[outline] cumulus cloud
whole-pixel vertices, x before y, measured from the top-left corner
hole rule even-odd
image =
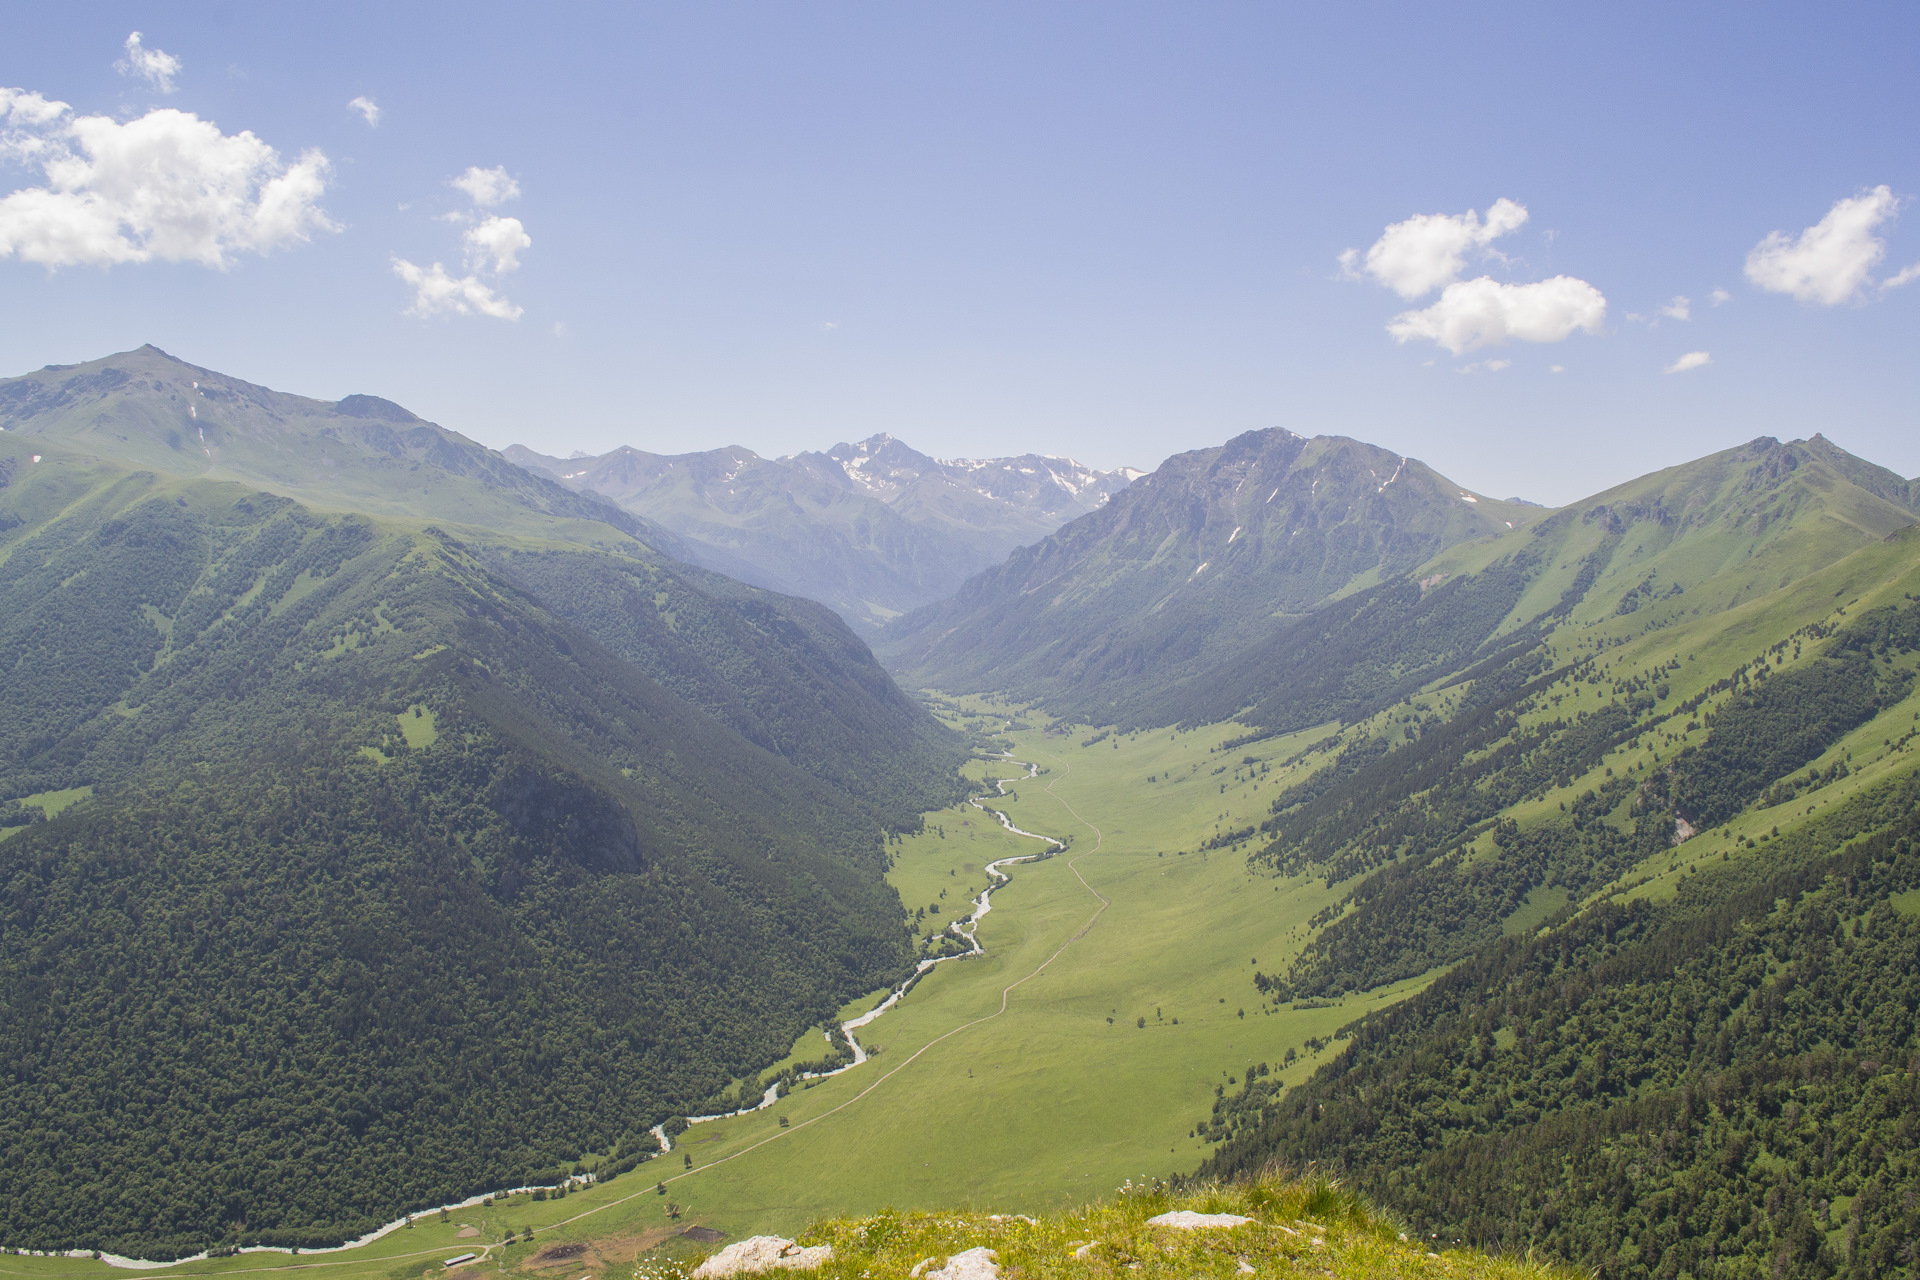
[[[1729,292],[1724,289],[1716,288],[1709,295],[1709,300],[1712,305],[1717,307],[1730,300],[1731,296]]]
[[[486,170],[473,165],[460,175],[449,181],[451,185],[467,194],[474,204],[483,207],[490,207],[518,197],[522,193],[519,185],[501,166]]]
[[[424,318],[440,314],[478,314],[500,319],[517,320],[523,313],[523,309],[498,295],[474,274],[454,278],[439,262],[423,268],[396,256],[392,260],[392,269],[416,294],[406,313]]]
[[[265,253],[339,228],[319,205],[331,171],[326,156],[309,149],[291,164],[249,130],[225,136],[215,124],[179,110],[157,109],[124,124],[104,116],[74,116],[69,105],[18,89],[0,89],[0,156],[41,171],[46,184],[18,189],[0,198],[0,258],[12,256],[51,268],[159,261],[191,262],[223,270],[241,253]]]
[[[406,313],[425,318],[441,314],[473,314],[516,321],[524,310],[499,294],[481,278],[482,273],[496,276],[519,269],[519,254],[533,243],[520,219],[489,214],[483,217],[473,213],[453,212],[439,216],[439,220],[467,224],[462,236],[467,275],[455,278],[438,262],[424,268],[396,255],[391,259],[394,272],[414,290],[414,298]],[[449,181],[483,208],[520,196],[520,188],[501,166],[488,170],[475,166]]]
[[[126,56],[114,65],[121,75],[138,76],[146,80],[164,95],[175,92],[174,78],[181,70],[181,60],[158,49],[148,49],[143,45],[141,32],[135,31],[130,33],[124,44]]]
[[[1686,321],[1690,319],[1690,300],[1684,296],[1677,296],[1666,306],[1661,308],[1659,314],[1665,317],[1680,321]]]
[[[1865,193],[1837,201],[1822,220],[1793,238],[1778,230],[1769,234],[1749,253],[1744,270],[1749,281],[1763,290],[1791,295],[1799,301],[1833,306],[1855,298],[1885,254],[1885,244],[1874,231],[1894,214],[1899,202],[1885,184]]]
[[[1606,301],[1596,287],[1565,275],[1531,284],[1504,284],[1487,276],[1461,281],[1470,253],[1501,259],[1491,243],[1527,223],[1528,209],[1504,197],[1490,207],[1484,219],[1474,210],[1460,215],[1424,214],[1391,225],[1365,253],[1348,249],[1339,259],[1348,276],[1367,276],[1409,300],[1441,288],[1441,296],[1427,308],[1400,313],[1386,327],[1396,341],[1430,340],[1456,355],[1509,341],[1559,342],[1577,331],[1598,332],[1605,319]]]
[[[1490,208],[1484,221],[1472,210],[1460,215],[1418,215],[1387,227],[1384,233],[1364,254],[1350,248],[1338,257],[1348,274],[1369,276],[1409,300],[1454,282],[1465,269],[1467,251],[1487,248],[1496,239],[1522,226],[1530,216],[1524,206],[1503,197]]]
[[[1712,362],[1710,354],[1705,351],[1694,351],[1682,355],[1663,371],[1668,374],[1682,373],[1703,367]]]
[[[48,99],[36,92],[0,87],[0,141],[0,157],[12,156],[24,158],[31,155],[30,146],[35,145],[32,131],[52,124],[71,110],[67,103]]]
[[[359,113],[370,127],[378,127],[383,111],[372,98],[362,95],[354,98],[347,103],[348,109]]]
[[[518,218],[491,216],[466,230],[463,237],[469,267],[501,273],[518,269],[518,252],[531,247],[532,242]]]
[[[1431,307],[1399,314],[1387,326],[1395,341],[1430,340],[1456,355],[1482,347],[1500,345],[1508,341],[1559,342],[1578,330],[1597,334],[1605,320],[1606,301],[1598,289],[1582,280],[1564,275],[1529,284],[1505,284],[1486,277],[1450,284]]]

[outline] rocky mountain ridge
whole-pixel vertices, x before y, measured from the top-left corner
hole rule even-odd
[[[806,596],[834,608],[853,625],[868,632],[909,609],[943,598],[974,574],[1085,512],[1097,509],[1142,473],[1128,468],[1102,472],[1067,459],[1033,454],[991,459],[935,459],[884,433],[861,441],[769,460],[741,446],[668,456],[626,447],[595,457],[560,459],[512,445],[505,456],[578,492],[598,494],[676,535],[689,559],[744,581]]]
[[[1264,635],[1278,618],[1300,614],[1336,595],[1404,573],[1449,546],[1522,527],[1541,517],[1543,509],[1494,499],[1462,487],[1419,461],[1343,436],[1306,437],[1278,428],[1244,433],[1220,446],[1177,454],[1106,505],[970,581],[952,598],[891,625],[879,644],[883,655],[918,681],[929,677],[956,688],[998,679],[1043,696],[1115,683],[1166,682],[1193,673]]]

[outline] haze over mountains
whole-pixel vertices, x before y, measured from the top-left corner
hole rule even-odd
[[[769,460],[739,446],[684,455],[657,455],[626,447],[595,458],[558,459],[515,445],[505,451],[509,459],[557,478],[572,489],[601,494],[675,534],[693,561],[756,585],[803,595],[830,605],[857,628],[869,633],[900,613],[948,596],[962,581],[1085,512],[1096,510],[1141,473],[1135,470],[1097,471],[1063,458],[1031,454],[1008,458],[940,460],[929,457],[884,433],[856,443]]]

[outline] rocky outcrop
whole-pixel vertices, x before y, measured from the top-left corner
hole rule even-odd
[[[735,1275],[759,1273],[777,1269],[808,1270],[819,1267],[832,1257],[831,1246],[803,1247],[788,1239],[775,1236],[755,1236],[726,1247],[698,1266],[691,1274],[692,1280],[718,1280]]]

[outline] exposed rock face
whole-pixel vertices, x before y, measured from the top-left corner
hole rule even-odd
[[[777,1269],[806,1270],[816,1268],[830,1259],[833,1253],[830,1246],[800,1247],[790,1240],[775,1236],[755,1236],[728,1246],[709,1258],[692,1272],[692,1280],[719,1280],[734,1275],[759,1273]]]
[[[978,1247],[950,1256],[946,1267],[927,1273],[927,1280],[999,1280],[998,1253],[990,1248]]]

